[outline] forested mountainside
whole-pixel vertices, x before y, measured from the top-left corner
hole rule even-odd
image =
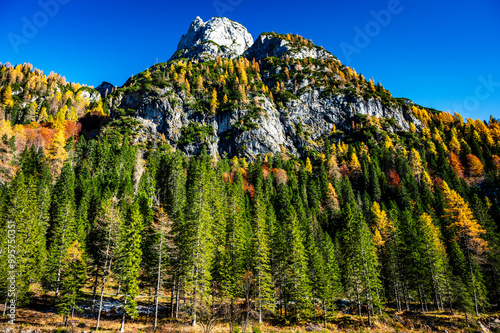
[[[500,189],[500,122],[492,116],[488,123],[421,107],[408,100],[395,98],[385,89],[322,51],[325,58],[298,57],[303,47],[316,47],[300,36],[265,34],[260,39],[282,38],[294,47],[276,57],[258,57],[252,47],[242,56],[216,56],[214,60],[177,59],[158,64],[133,77],[122,87],[102,86],[98,90],[69,83],[57,74],[46,75],[29,64],[0,66],[1,107],[0,134],[1,163],[0,210],[0,299],[7,305],[14,301],[16,308],[30,308],[43,294],[49,309],[67,317],[80,311],[101,321],[103,298],[115,287],[123,322],[140,315],[139,295],[150,295],[159,322],[171,317],[206,322],[210,316],[219,316],[232,325],[241,319],[244,331],[249,320],[303,323],[311,321],[331,322],[339,312],[358,314],[369,321],[385,319],[387,311],[456,311],[476,317],[496,308],[500,294]]]

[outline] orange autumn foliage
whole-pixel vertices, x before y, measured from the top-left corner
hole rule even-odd
[[[49,128],[45,127],[41,127],[39,131],[39,132],[41,136],[45,147],[47,147],[51,145],[55,134],[55,131]]]
[[[64,133],[66,139],[70,138],[68,137],[74,137],[76,140],[79,135],[81,131],[82,126],[81,123],[77,122],[69,121],[71,120],[66,120],[65,124]]]
[[[479,177],[483,175],[484,167],[481,162],[476,156],[472,154],[468,154],[466,158],[467,159],[467,163],[469,170],[470,175],[474,177]]]
[[[488,245],[487,241],[482,238],[486,233],[486,232],[474,217],[468,203],[455,191],[449,188],[446,182],[443,182],[443,192],[444,200],[446,205],[444,217],[448,219],[450,223],[447,228],[453,232],[454,239],[460,242],[462,246],[475,255],[478,260],[487,249]]]
[[[274,168],[272,171],[272,172],[275,177],[277,187],[278,186],[284,183],[286,184],[287,180],[287,175],[285,170],[281,169]]]
[[[456,154],[452,151],[451,150],[449,157],[450,164],[457,174],[459,178],[460,177],[463,178],[464,176],[463,171],[463,167],[457,154]]]
[[[243,185],[245,193],[246,193],[251,197],[249,198],[253,199],[255,195],[255,187],[251,184],[245,179],[244,180]]]
[[[387,177],[388,183],[392,186],[394,186],[398,188],[398,189],[401,188],[401,182],[400,177],[397,172],[393,169],[392,169],[388,171]]]
[[[495,166],[497,172],[500,172],[500,157],[496,155],[493,155],[492,158],[493,163]]]
[[[269,167],[267,164],[263,164],[262,169],[264,178],[266,181],[268,177],[271,172],[271,171]]]

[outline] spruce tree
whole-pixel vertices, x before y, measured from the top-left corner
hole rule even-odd
[[[116,273],[119,275],[122,287],[123,296],[122,298],[124,309],[122,317],[121,327],[120,331],[124,332],[125,319],[127,315],[133,318],[137,318],[137,303],[135,299],[139,292],[139,277],[141,270],[142,249],[141,248],[143,225],[142,217],[139,210],[139,204],[133,201],[130,205],[121,227],[118,244],[115,268]]]
[[[94,244],[98,251],[96,265],[97,272],[102,271],[101,280],[99,303],[96,326],[95,330],[99,329],[100,320],[102,311],[104,292],[107,280],[108,277],[111,271],[112,264],[116,254],[116,249],[119,233],[119,229],[122,224],[122,216],[118,209],[118,199],[114,196],[103,201],[97,215],[93,229],[98,232],[95,236]]]
[[[229,182],[226,186],[227,190],[226,236],[226,242],[222,265],[222,287],[224,292],[231,302],[231,322],[234,322],[234,301],[241,293],[239,282],[241,281],[245,270],[249,268],[247,259],[247,244],[246,223],[244,213],[245,208],[244,205],[243,180],[240,170],[234,169],[234,183]]]
[[[30,284],[39,281],[42,267],[45,257],[45,226],[42,221],[37,219],[37,190],[32,177],[26,178],[21,169],[12,183],[7,204],[8,210],[6,223],[3,228],[4,235],[6,242],[3,249],[4,253],[9,254],[14,254],[14,268],[9,266],[9,271],[15,271],[16,302],[19,307],[29,302],[28,293],[30,289]],[[11,260],[6,260],[10,266],[12,262]]]
[[[368,308],[368,318],[370,326],[371,324],[371,316],[374,312],[374,307],[380,307],[380,300],[379,296],[381,287],[378,268],[379,264],[375,246],[373,242],[372,235],[358,205],[355,200],[349,181],[345,179],[344,184],[344,193],[346,204],[344,208],[344,223],[341,236],[343,248],[342,261],[345,280],[344,285],[346,292],[351,298],[354,297],[357,304],[360,316],[362,304],[366,304]]]
[[[61,295],[56,305],[58,312],[64,316],[66,325],[70,314],[73,317],[75,309],[78,303],[85,300],[85,299],[82,289],[86,281],[86,266],[84,253],[77,239],[75,240],[68,249],[63,260],[63,263],[61,271]]]
[[[207,198],[208,192],[207,168],[209,167],[207,155],[203,154],[199,159],[191,159],[188,172],[187,203],[186,207],[185,222],[180,231],[179,229],[179,241],[183,254],[183,264],[187,269],[185,273],[185,287],[190,296],[191,302],[191,311],[193,318],[193,325],[196,325],[197,312],[203,310],[202,308],[208,304],[211,278],[212,256],[213,250],[211,229],[212,227],[212,220]]]
[[[259,176],[256,181],[253,214],[253,235],[252,248],[253,268],[256,281],[256,296],[258,304],[258,317],[259,323],[262,323],[262,314],[263,310],[271,310],[273,298],[270,253],[270,239],[269,230],[266,226],[266,208],[264,194],[262,188],[262,180]]]
[[[473,296],[475,313],[479,316],[479,308],[485,301],[484,285],[482,281],[482,275],[479,269],[479,265],[487,249],[488,245],[487,241],[482,237],[486,232],[474,217],[468,203],[455,191],[450,189],[445,181],[443,184],[443,194],[446,205],[445,212],[445,217],[448,221],[447,228],[452,236],[452,239],[456,241],[460,246],[468,266],[467,274],[462,276],[463,280],[469,282],[470,294]]]
[[[65,163],[52,193],[51,207],[50,210],[51,223],[49,227],[49,237],[48,241],[49,245],[48,259],[45,267],[44,280],[46,289],[55,291],[56,299],[59,295],[61,276],[61,271],[64,257],[68,249],[77,237],[77,226],[75,216],[75,205],[74,192],[75,178],[73,169],[70,163]]]

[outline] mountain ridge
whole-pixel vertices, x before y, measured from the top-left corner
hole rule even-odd
[[[343,64],[329,52],[298,35],[282,35],[275,33],[261,33],[255,42],[249,42],[246,28],[240,24],[225,18],[213,18],[205,23],[198,16],[191,24],[186,34],[181,37],[177,50],[168,63],[157,64],[129,79],[126,84],[112,94],[109,104],[110,113],[114,118],[126,113],[143,124],[145,137],[159,138],[162,134],[170,144],[190,155],[199,153],[206,144],[211,154],[217,156],[240,154],[250,159],[262,154],[284,152],[301,157],[309,150],[315,150],[326,137],[333,139],[340,134],[336,131],[350,131],[352,123],[357,114],[384,119],[392,119],[388,129],[392,132],[410,130],[410,123],[418,128],[422,124],[411,112],[411,103],[395,99],[380,84],[376,85]],[[182,136],[199,126],[214,129],[186,140]],[[226,43],[232,40],[236,41],[232,47]],[[214,49],[214,44],[227,46]]]

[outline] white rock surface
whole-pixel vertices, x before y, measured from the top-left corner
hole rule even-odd
[[[249,47],[253,45],[253,37],[244,26],[227,18],[215,17],[205,22],[198,16],[191,24],[186,34],[182,36],[175,53],[170,60],[181,58],[189,58],[200,61],[212,60],[216,58],[219,54],[223,57],[230,58],[234,58],[243,54]]]
[[[254,58],[257,60],[263,59],[267,57],[282,57],[286,54],[289,58],[300,59],[310,58],[321,59],[333,58],[332,54],[322,48],[315,46],[311,47],[303,46],[299,48],[293,48],[289,41],[276,37],[264,33],[260,35],[252,46],[244,53],[250,59]]]

